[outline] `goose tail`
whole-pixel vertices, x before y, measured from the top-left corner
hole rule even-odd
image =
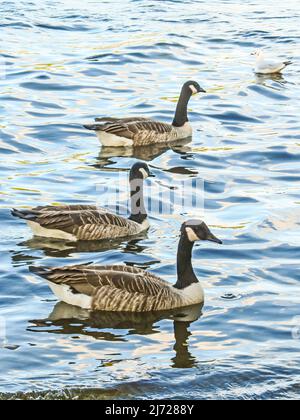
[[[36,214],[34,211],[30,210],[24,210],[12,209],[11,213],[12,215],[12,216],[16,217],[29,221],[33,221],[35,220],[37,215]]]
[[[73,286],[68,284],[67,280],[59,275],[55,276],[55,269],[48,267],[42,267],[30,266],[29,271],[34,274],[45,279],[47,281],[50,288],[56,297],[61,301],[66,303],[70,305],[77,306],[83,309],[90,310],[92,309],[92,297],[91,297],[93,290],[91,286],[87,286],[83,291],[82,288],[76,288],[76,285]]]
[[[51,275],[51,269],[47,267],[41,267],[33,266],[29,266],[29,271],[34,274],[41,277],[46,279],[49,280],[48,277],[50,273]]]
[[[84,128],[88,130],[95,131],[100,131],[101,129],[101,125],[97,124],[86,124],[82,126],[84,127]]]

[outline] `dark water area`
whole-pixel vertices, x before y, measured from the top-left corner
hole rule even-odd
[[[1,230],[0,253],[0,398],[120,398],[261,399],[298,398],[300,386],[300,268],[300,125],[299,100],[300,50],[300,1],[279,2],[247,1],[101,1],[18,1],[1,1],[0,8],[0,211]],[[149,269],[173,283],[176,276],[176,251],[180,224],[191,215],[203,217],[225,245],[201,244],[194,249],[194,267],[206,293],[205,305],[178,313],[138,315],[102,314],[91,316],[83,311],[57,302],[47,285],[28,272],[28,265],[62,265],[92,262],[99,264],[126,263]],[[150,214],[151,228],[148,235],[130,241],[76,244],[33,239],[27,226],[10,215],[10,208],[63,203],[103,203],[100,188],[123,181],[122,205],[126,200],[128,168],[137,160],[147,161],[157,177],[151,181],[152,195],[157,198],[162,187],[167,191],[174,183],[202,179],[204,191],[204,209],[190,209],[172,214]],[[191,98],[190,120],[194,128],[193,140],[169,147],[159,146],[135,150],[102,149],[94,135],[81,127],[97,116],[118,116],[143,115],[170,122],[182,82],[195,79],[207,90],[207,94]],[[282,76],[266,77],[254,76],[251,52],[258,48],[265,48],[272,55],[295,62]],[[115,199],[108,189],[105,205]]]

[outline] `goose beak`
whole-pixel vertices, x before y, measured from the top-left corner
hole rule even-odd
[[[211,233],[208,237],[207,240],[208,241],[222,245],[223,243],[223,242]]]
[[[204,89],[200,87],[199,93],[206,93],[208,92]]]
[[[150,178],[155,178],[156,177],[154,173],[152,172],[150,172],[148,176]]]

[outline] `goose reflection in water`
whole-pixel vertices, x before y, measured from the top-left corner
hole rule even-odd
[[[104,252],[112,250],[120,250],[124,253],[131,253],[138,254],[143,252],[147,247],[141,245],[140,242],[148,238],[147,231],[138,235],[132,239],[132,237],[125,239],[124,238],[117,240],[87,241],[73,242],[36,237],[24,242],[18,244],[19,247],[24,247],[31,250],[43,251],[44,255],[50,257],[54,257],[65,258],[70,256],[75,253],[91,253]],[[22,253],[24,256],[24,260],[28,261],[28,255],[25,255],[21,252],[14,252],[12,259],[13,261],[20,262],[22,258]]]
[[[167,152],[171,150],[175,153],[180,155],[184,155],[191,152],[192,148],[187,146],[192,142],[191,136],[190,138],[175,142],[171,144],[159,144],[141,147],[131,148],[133,147],[121,147],[117,148],[113,147],[102,147],[98,156],[97,161],[93,166],[97,168],[102,168],[106,166],[116,163],[111,160],[115,158],[127,157],[145,161],[150,162]]]
[[[196,321],[201,317],[203,305],[196,305],[169,311],[142,313],[114,312],[90,312],[74,306],[59,301],[47,319],[29,321],[32,325],[26,329],[31,332],[64,335],[79,335],[92,337],[96,340],[127,342],[127,336],[135,334],[145,336],[157,333],[159,328],[156,324],[163,320],[171,320],[174,324],[174,333],[175,345],[174,343],[175,356],[172,360],[172,367],[177,368],[191,368],[196,366],[196,359],[191,355],[188,345],[188,341],[192,334],[189,329],[192,323]],[[128,330],[124,335],[120,334],[120,330]],[[114,334],[113,330],[118,330],[118,334]],[[111,329],[112,331],[108,332],[103,330]]]

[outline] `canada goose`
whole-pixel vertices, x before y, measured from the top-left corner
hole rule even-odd
[[[46,279],[54,294],[63,302],[89,310],[98,311],[145,312],[168,310],[198,304],[204,302],[204,292],[193,270],[191,261],[193,245],[196,241],[205,240],[221,244],[222,242],[214,236],[204,222],[197,220],[190,220],[182,225],[177,258],[177,265],[178,279],[174,286],[154,275],[138,268],[123,265],[109,266],[94,266],[90,265],[72,266],[60,268],[30,267],[30,271]]]
[[[280,61],[274,61],[267,59],[263,51],[262,50],[258,50],[251,54],[255,56],[256,56],[256,60],[255,73],[260,74],[274,74],[279,73],[283,70],[288,66],[292,64],[292,61],[278,62]]]
[[[35,236],[67,240],[70,241],[111,239],[122,238],[137,235],[149,229],[149,224],[146,210],[144,205],[143,188],[143,183],[145,179],[152,175],[147,164],[143,163],[136,163],[132,168],[130,172],[131,204],[131,216],[127,219],[108,212],[108,210],[88,205],[52,206],[39,207],[29,210],[12,210],[12,215],[26,220],[30,228],[32,229]]]
[[[183,85],[177,106],[175,116],[172,124],[164,123],[141,117],[134,117],[121,119],[117,118],[96,118],[96,124],[84,125],[85,128],[95,131],[102,145],[108,147],[129,147],[144,146],[159,143],[166,143],[187,138],[192,136],[192,128],[189,122],[187,114],[187,109],[188,103],[192,95],[205,91],[196,81],[188,81]]]

